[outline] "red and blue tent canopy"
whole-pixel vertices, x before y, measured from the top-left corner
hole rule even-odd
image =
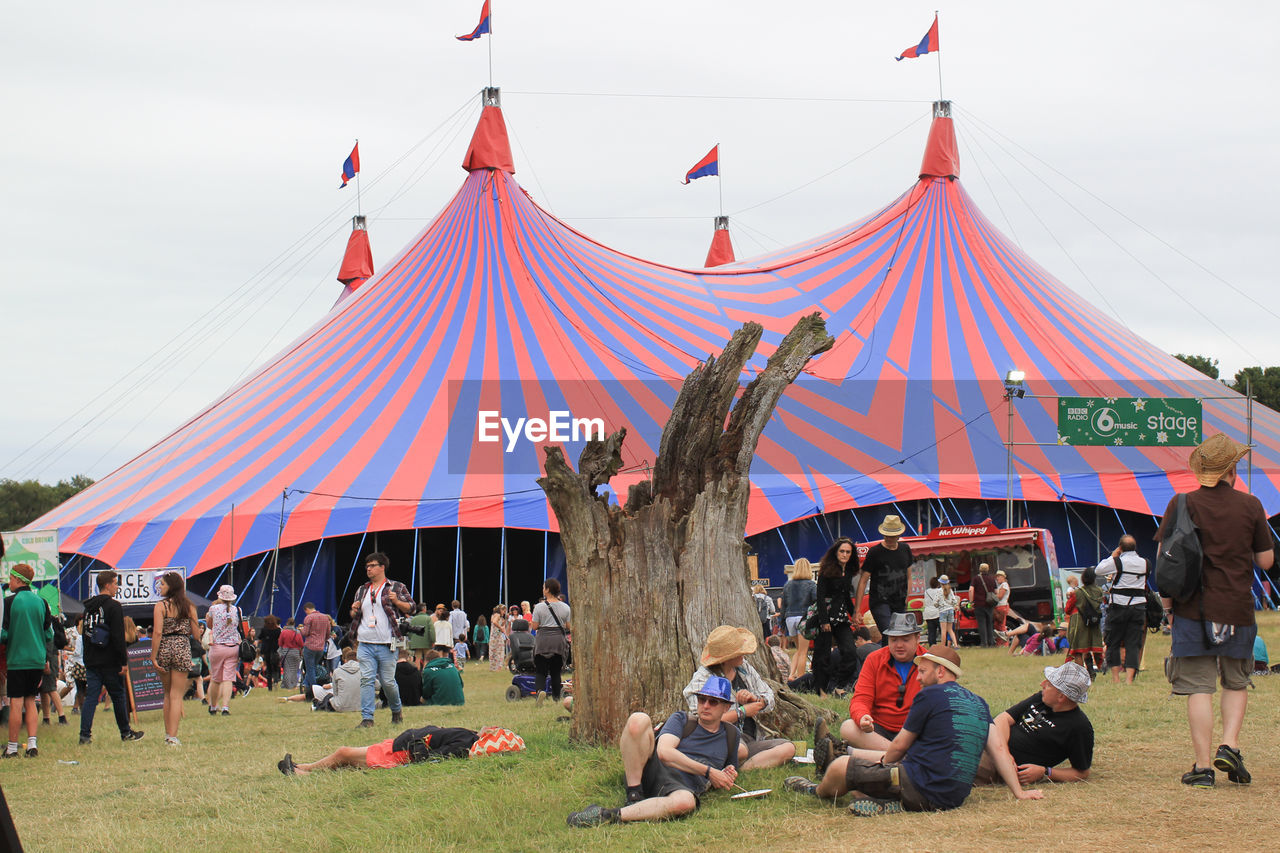
[[[391,263],[255,374],[136,458],[29,526],[59,529],[62,549],[120,567],[185,565],[194,573],[282,546],[360,532],[453,526],[556,530],[555,519],[537,485],[544,443],[508,435],[518,418],[543,420],[543,438],[560,412],[582,421],[578,436],[563,422],[565,454],[574,461],[594,418],[607,431],[627,426],[624,470],[612,483],[619,492],[644,477],[682,377],[748,319],[765,326],[763,342],[743,377],[747,382],[800,315],[820,310],[838,341],[788,391],[762,437],[752,471],[749,535],[822,512],[921,498],[1005,498],[1006,370],[1025,370],[1030,397],[1014,402],[1014,441],[1055,441],[1056,395],[1172,397],[1230,393],[1101,313],[1023,254],[982,216],[958,181],[959,163],[950,117],[935,117],[919,179],[893,203],[844,229],[763,258],[702,270],[672,268],[612,251],[557,220],[537,205],[517,183],[501,111],[487,106],[463,163],[469,174],[446,208]],[[1078,501],[1159,514],[1173,491],[1191,487],[1186,448],[1015,447],[1014,499]],[[1271,513],[1280,508],[1280,414],[1255,406],[1253,489]],[[1205,431],[1245,437],[1243,401],[1205,400]]]

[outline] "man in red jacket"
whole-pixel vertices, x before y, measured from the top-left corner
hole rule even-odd
[[[863,665],[850,704],[850,718],[841,725],[840,736],[846,744],[862,749],[885,750],[901,729],[920,686],[915,658],[926,651],[919,643],[921,628],[914,613],[894,613],[884,633],[885,646],[869,655]],[[844,753],[843,745],[819,731],[815,736],[814,754],[816,763],[820,765]]]

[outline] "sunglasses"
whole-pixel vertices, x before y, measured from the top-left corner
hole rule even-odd
[[[904,681],[898,685],[897,689],[896,708],[904,708],[905,694],[907,687],[907,683]]]

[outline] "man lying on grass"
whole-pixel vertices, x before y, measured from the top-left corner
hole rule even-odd
[[[284,775],[306,775],[314,771],[344,768],[393,768],[434,758],[455,757],[468,758],[470,748],[478,739],[478,733],[468,729],[427,726],[422,728],[406,730],[396,737],[365,747],[341,747],[330,755],[311,763],[295,763],[291,755],[287,753],[277,766]]]
[[[815,760],[821,755],[828,763],[816,763],[822,778],[816,783],[798,776],[787,777],[785,787],[831,801],[852,790],[856,793],[848,808],[853,815],[869,816],[907,811],[940,811],[959,807],[969,795],[983,750],[991,743],[1000,775],[1018,799],[1041,799],[1039,790],[1023,790],[1008,749],[993,748],[997,735],[985,701],[956,683],[961,673],[959,655],[949,646],[936,644],[914,659],[921,687],[898,734],[884,751],[852,748],[847,755],[831,759],[836,750],[814,748]]]
[[[1079,705],[1087,702],[1090,680],[1086,668],[1069,660],[1059,667],[1045,667],[1041,691],[1016,704],[995,718],[996,745],[1005,747],[1016,765],[1020,782],[1025,785],[1043,781],[1062,782],[1083,781],[1088,778],[1093,757],[1094,733],[1092,725]],[[974,784],[997,784],[1000,780],[993,752],[989,748],[983,756]],[[1063,761],[1070,762],[1068,767],[1058,767]]]
[[[626,790],[626,804],[620,808],[606,808],[596,804],[567,816],[568,826],[587,827],[608,823],[661,820],[687,814],[699,808],[699,795],[708,788],[725,789],[732,787],[737,777],[738,739],[736,727],[723,722],[722,718],[734,699],[732,686],[725,677],[712,675],[696,690],[697,712],[692,720],[684,710],[672,714],[655,739],[653,723],[647,714],[636,712],[629,717],[619,741],[623,762]]]

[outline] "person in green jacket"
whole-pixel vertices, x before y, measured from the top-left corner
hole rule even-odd
[[[46,642],[53,639],[52,617],[47,603],[29,588],[35,572],[28,564],[17,564],[10,570],[9,587],[14,593],[7,601],[3,630],[0,634],[0,643],[6,644],[7,690],[11,705],[7,746],[3,754],[4,758],[19,757],[18,737],[25,714],[28,735],[26,757],[37,757],[37,701],[43,676],[47,669]]]
[[[446,653],[436,648],[427,649],[427,663],[422,672],[422,705],[464,705],[465,701],[462,676],[449,660]]]

